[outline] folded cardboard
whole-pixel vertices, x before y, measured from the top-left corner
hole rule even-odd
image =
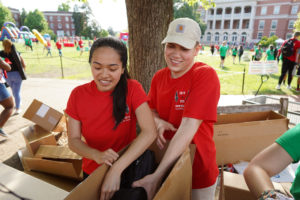
[[[242,160],[246,161],[250,161],[255,155],[265,148],[273,143],[280,136],[286,131],[288,130],[288,126],[289,120],[282,115],[279,114],[272,111],[265,112],[253,112],[247,113],[225,114],[218,115],[217,122],[214,126],[214,139],[216,147],[216,157],[218,165],[223,165],[229,163],[235,163]]]
[[[258,153],[270,145],[275,142],[275,140],[288,130],[288,126],[289,120],[282,115],[271,111],[266,112],[253,112],[247,113],[225,114],[218,115],[217,122],[214,126],[214,138],[216,149],[217,164],[222,165],[230,163],[236,163],[240,161],[249,161]],[[254,199],[247,186],[242,175],[235,174],[227,172],[221,173],[221,180],[223,180],[224,186],[221,182],[221,192],[224,191],[224,195],[220,194],[220,200],[224,196],[226,200],[240,200],[242,196],[242,200]]]
[[[74,155],[74,153],[69,150],[65,147],[53,146],[50,149],[49,146],[40,146],[41,150],[36,151],[39,157],[32,156],[29,154],[24,153],[22,157],[22,162],[24,170],[31,171],[38,171],[48,173],[80,180],[82,179],[82,171],[81,167],[82,161],[80,156]]]
[[[35,98],[24,114],[23,117],[33,122],[42,127],[46,130],[51,131],[56,127],[58,123],[61,119],[63,115],[62,113],[37,100]]]
[[[72,179],[59,176],[52,174],[36,171],[30,171],[30,170],[24,163],[24,157],[31,157],[30,153],[28,151],[26,148],[22,148],[18,150],[18,155],[24,169],[24,173],[37,178],[51,184],[64,190],[69,192],[77,186],[80,182],[80,180]]]
[[[166,199],[179,200],[187,200],[191,199],[192,177],[192,164],[195,150],[195,146],[191,146],[191,150],[188,148],[181,156],[177,161],[174,166],[157,193],[156,193],[154,200]],[[100,196],[100,191],[103,180],[105,175],[108,170],[108,165],[102,165],[97,169],[83,182],[76,187],[66,198],[66,200],[78,200],[85,199],[94,200],[98,200]],[[149,149],[154,151],[156,158],[159,162],[166,149],[166,146],[163,150],[159,150],[156,145],[152,145]]]
[[[50,132],[37,125],[32,125],[24,129],[23,130],[23,136],[28,150],[32,156],[34,155],[40,146],[41,145],[56,145],[56,140],[54,135]]]

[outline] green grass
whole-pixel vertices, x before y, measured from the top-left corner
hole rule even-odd
[[[232,64],[232,56],[227,56],[225,60],[225,66],[222,71],[219,66],[220,62],[220,56],[217,54],[212,57],[207,47],[203,54],[196,57],[196,60],[206,63],[211,66],[216,70],[220,80],[221,86],[221,94],[236,94],[234,95],[242,94],[242,83],[244,66],[246,71],[245,75],[244,94],[255,94],[259,87],[261,82],[261,77],[258,75],[248,75],[248,68],[249,62],[242,61],[241,64]],[[53,41],[52,43],[52,57],[46,55],[48,50],[43,50],[44,47],[40,44],[33,46],[34,50],[32,53],[30,49],[25,49],[25,45],[16,43],[17,50],[21,52],[21,54],[24,59],[27,66],[26,72],[29,77],[61,78],[62,78],[60,57]],[[64,79],[82,79],[91,80],[92,78],[88,61],[88,53],[86,50],[80,57],[80,52],[76,51],[75,47],[67,47],[62,49],[63,55],[62,60],[64,75]],[[272,94],[285,95],[300,94],[295,90],[297,78],[293,78],[292,85],[293,89],[288,91],[284,85],[281,90],[276,90],[275,87],[277,85],[279,76],[280,76],[281,65],[280,63],[279,72],[280,73],[271,75],[268,81],[264,82],[260,90],[259,94]],[[236,58],[236,63],[238,63],[238,58]],[[85,45],[87,45],[87,41],[85,41]]]

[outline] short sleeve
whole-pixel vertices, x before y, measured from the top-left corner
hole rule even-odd
[[[145,102],[147,102],[147,96],[142,86],[139,82],[135,81],[134,82],[132,93],[132,107],[134,111],[142,104]]]
[[[65,111],[69,116],[79,121],[80,121],[80,118],[78,114],[77,108],[77,104],[76,102],[77,98],[80,98],[78,94],[78,90],[76,87],[71,93],[67,103],[67,107]]]
[[[290,129],[286,132],[280,137],[276,140],[277,145],[278,144],[287,151],[288,154],[293,158],[294,162],[298,162],[300,159],[300,150],[299,146],[300,142],[300,124],[297,125],[297,126],[291,129]]]
[[[191,89],[186,102],[183,114],[183,117],[196,118],[194,119],[205,120],[215,122],[217,118],[217,106],[220,96],[220,83],[217,75],[214,69],[208,67],[203,67],[196,69],[197,71],[194,76],[192,81],[193,81]]]
[[[148,95],[148,103],[150,108],[152,109],[156,109],[157,103],[156,98],[157,100],[157,75],[153,75],[155,76],[152,78],[150,89]]]

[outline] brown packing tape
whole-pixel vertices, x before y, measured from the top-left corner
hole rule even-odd
[[[77,160],[83,158],[77,154],[73,152],[66,146],[62,146],[46,145],[40,145],[39,149],[38,150],[35,155],[35,157],[44,158],[62,159],[75,159]]]

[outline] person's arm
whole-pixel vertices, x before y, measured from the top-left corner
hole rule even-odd
[[[111,149],[109,149],[103,152],[100,152],[99,150],[89,147],[86,143],[82,141],[81,136],[81,122],[69,116],[68,117],[68,144],[70,149],[76,153],[81,156],[95,161],[96,163],[101,164],[105,163],[106,164],[111,166],[114,161],[118,159],[118,154]]]
[[[20,54],[21,65],[22,64],[24,71],[26,68],[26,66],[24,60]]]
[[[171,141],[158,167],[154,173],[145,177],[144,178],[133,183],[133,187],[143,187],[147,190],[148,199],[152,199],[162,181],[162,180],[166,173],[190,144],[202,121],[202,120],[184,117],[182,120],[180,125],[177,131]]]
[[[0,58],[0,65],[1,69],[8,71],[12,70],[11,69],[11,66],[3,60]]]
[[[295,61],[298,66],[299,64],[299,57],[300,49],[299,47],[296,51],[296,57]]]
[[[100,200],[109,200],[113,196],[114,192],[118,190],[120,185],[120,178],[123,171],[127,167],[145,151],[153,142],[157,136],[157,134],[152,113],[147,103],[145,102],[138,107],[135,112],[139,125],[141,129],[141,132],[135,140],[131,144],[124,154],[115,162],[109,170],[105,177],[101,190],[101,195]]]
[[[274,143],[261,152],[253,158],[247,167],[244,172],[244,177],[247,184],[252,194],[258,199],[262,193],[269,190],[274,190],[274,186],[269,178],[277,174],[287,167],[290,163],[294,162],[292,158],[281,146],[276,143]]]

